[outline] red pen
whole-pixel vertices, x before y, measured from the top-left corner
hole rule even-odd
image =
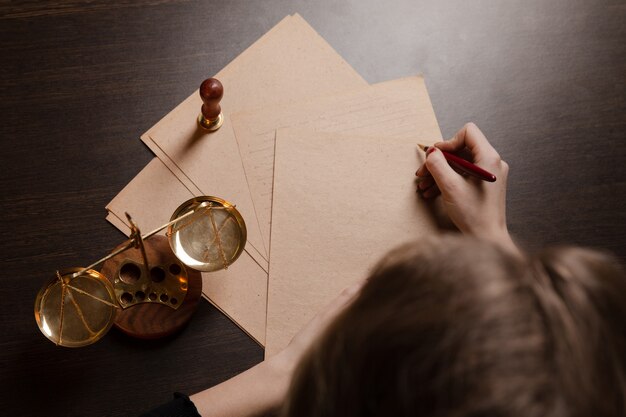
[[[451,153],[445,151],[441,151],[447,161],[449,165],[458,170],[469,175],[484,181],[492,182],[496,181],[496,176],[472,163]],[[418,147],[426,153],[430,147],[418,143]]]

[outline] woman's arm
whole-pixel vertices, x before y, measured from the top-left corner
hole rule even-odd
[[[313,342],[324,330],[333,319],[350,304],[362,286],[362,281],[344,291],[323,310],[314,317],[292,340],[288,347],[276,355],[240,374],[220,384],[190,397],[202,417],[237,417],[262,415],[277,409],[282,405],[289,387],[294,369],[302,356]]]

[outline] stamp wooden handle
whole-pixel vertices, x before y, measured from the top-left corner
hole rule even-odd
[[[214,78],[210,78],[203,81],[199,89],[200,96],[203,102],[201,109],[201,112],[205,119],[211,121],[216,119],[221,113],[220,101],[223,96],[223,86],[220,81]]]

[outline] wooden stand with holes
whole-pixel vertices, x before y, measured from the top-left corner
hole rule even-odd
[[[163,270],[171,270],[176,273],[179,268],[186,268],[188,283],[188,287],[186,295],[179,307],[175,309],[163,304],[151,302],[140,303],[127,308],[119,309],[115,319],[114,326],[130,336],[145,339],[154,339],[168,336],[178,331],[188,322],[195,311],[200,300],[202,291],[202,282],[201,273],[185,266],[174,256],[166,237],[160,235],[156,235],[144,241],[145,250],[151,269],[159,266],[163,268],[154,269],[155,275],[161,275]],[[131,248],[105,262],[100,272],[109,279],[115,288],[116,280],[120,278],[120,266],[129,259],[139,264],[144,264],[140,249]],[[147,297],[157,297],[157,294],[139,294]]]

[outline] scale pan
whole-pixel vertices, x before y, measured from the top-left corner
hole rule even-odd
[[[195,209],[195,213],[171,225],[168,229],[167,234],[170,246],[178,259],[189,267],[200,271],[209,272],[228,268],[239,256],[243,250],[246,242],[247,234],[245,223],[241,215],[232,204],[220,198],[209,196],[203,196],[190,199],[177,208],[171,217],[171,221]]]
[[[72,274],[83,269],[77,267],[59,271],[56,276],[43,286],[37,295],[34,308],[36,321],[42,333],[55,344],[67,347],[81,347],[94,343],[107,333],[115,319],[117,307],[112,286],[105,276],[93,270],[88,270],[81,275],[71,278]]]

